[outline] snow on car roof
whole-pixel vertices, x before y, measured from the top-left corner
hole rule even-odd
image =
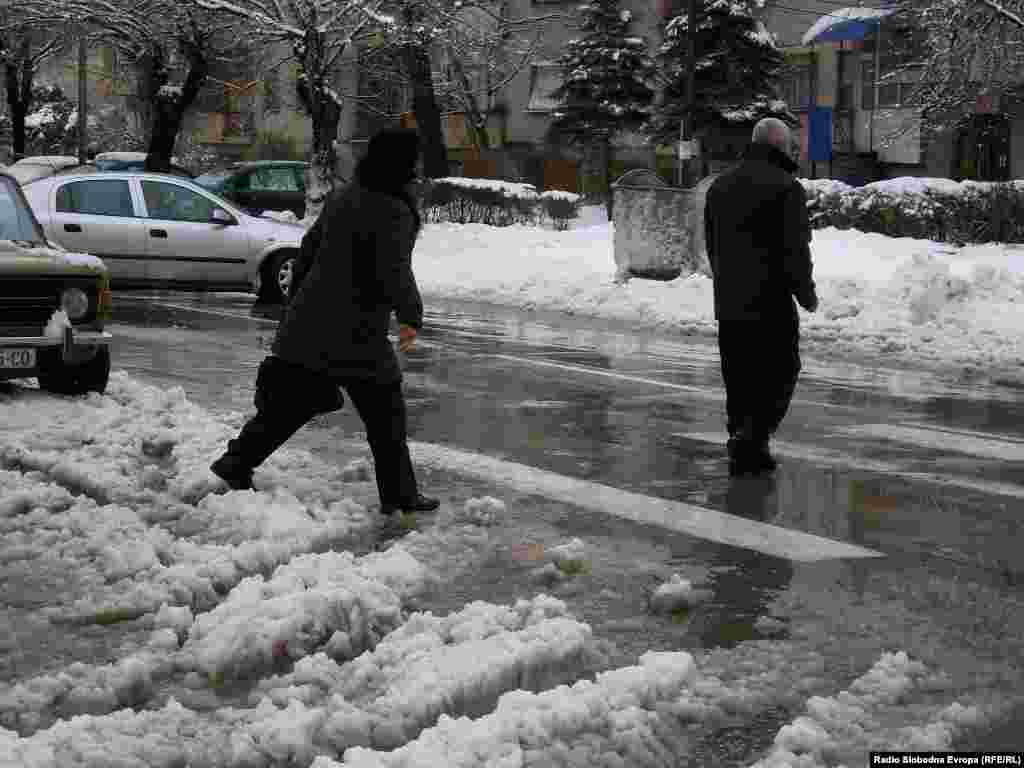
[[[74,156],[31,156],[19,160],[12,165],[11,168],[38,165],[47,166],[55,168],[60,167],[66,167],[79,164],[79,159]]]
[[[95,159],[100,160],[125,161],[126,162],[145,160],[148,154],[141,152],[105,152],[97,154]]]

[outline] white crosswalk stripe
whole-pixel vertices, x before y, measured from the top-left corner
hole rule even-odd
[[[772,451],[779,456],[802,460],[816,465],[899,477],[908,480],[940,486],[961,488],[980,492],[990,495],[1024,499],[1024,486],[1008,483],[981,480],[963,476],[912,471],[905,465],[862,457],[827,448],[777,440],[772,442]],[[724,446],[727,440],[726,435],[719,433],[676,433],[677,437]]]
[[[1024,442],[978,433],[889,424],[870,424],[840,428],[837,433],[850,436],[875,438],[933,449],[1007,461],[1024,462]]]
[[[832,559],[882,557],[880,552],[844,542],[685,503],[640,494],[589,481],[562,475],[521,464],[432,443],[410,442],[410,450],[416,463],[435,466],[571,505],[741,548],[795,561],[810,562]]]

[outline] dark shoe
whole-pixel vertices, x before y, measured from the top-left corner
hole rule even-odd
[[[438,499],[421,495],[418,495],[415,499],[405,503],[398,504],[382,503],[380,509],[381,514],[392,515],[399,511],[407,513],[424,512],[430,512],[438,509],[440,502]]]
[[[224,455],[210,466],[210,470],[222,480],[233,490],[253,490],[252,471],[242,468],[228,456]]]
[[[733,477],[774,472],[777,468],[777,463],[770,453],[768,440],[756,440],[739,436],[730,438],[727,444],[727,450],[729,458],[729,474]]]

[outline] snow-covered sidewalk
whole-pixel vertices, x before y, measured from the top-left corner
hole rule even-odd
[[[1024,374],[1024,249],[996,244],[961,248],[934,242],[831,229],[815,230],[812,251],[822,309],[816,314],[801,313],[805,339],[837,351],[878,353],[957,367],[996,368]],[[626,321],[657,328],[689,328],[714,333],[712,282],[704,276],[684,276],[668,283],[636,279],[621,285],[614,281],[613,228],[603,217],[603,208],[585,208],[581,220],[565,233],[532,226],[491,227],[483,225],[430,224],[425,227],[414,253],[414,267],[421,289],[428,295],[505,304],[526,309],[545,309]]]
[[[306,451],[281,450],[257,476],[257,490],[216,494],[206,466],[237,423],[238,414],[212,415],[175,389],[150,388],[116,372],[107,395],[65,399],[22,388],[0,398],[5,443],[0,453],[0,566],[24,563],[28,572],[64,574],[46,611],[20,610],[19,621],[74,633],[64,622],[114,625],[129,621],[141,632],[121,645],[109,663],[52,665],[45,672],[0,686],[0,768],[252,768],[362,766],[671,766],[723,722],[742,725],[778,707],[808,712],[781,727],[764,765],[832,766],[836,755],[853,758],[890,737],[908,746],[946,748],[961,731],[989,721],[993,713],[975,706],[976,692],[959,690],[933,668],[902,654],[885,654],[845,691],[827,679],[825,661],[811,645],[778,638],[707,651],[644,653],[635,664],[607,670],[610,648],[561,601],[535,587],[510,604],[470,603],[442,616],[419,610],[417,599],[491,557],[505,511],[499,498],[472,498],[454,509],[447,505],[421,529],[366,555],[346,551],[373,523],[361,498],[373,488],[363,463],[331,468]],[[576,539],[551,548],[551,558],[569,571],[585,560],[586,543]],[[676,578],[664,591],[694,603],[691,585]],[[22,631],[5,621],[0,632]],[[898,725],[886,724],[903,708]]]

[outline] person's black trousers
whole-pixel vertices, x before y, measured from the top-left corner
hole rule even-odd
[[[727,428],[730,437],[739,436],[755,442],[765,441],[773,435],[786,415],[794,393],[801,364],[799,352],[799,336],[796,324],[785,321],[740,321],[719,322],[718,337],[722,373],[726,389]]]
[[[261,464],[315,415],[339,409],[344,402],[336,388],[341,386],[348,395],[365,426],[368,440],[374,459],[376,479],[381,503],[400,507],[418,497],[418,488],[407,445],[407,414],[400,382],[382,384],[366,379],[333,380],[268,358],[271,364],[262,366],[257,378],[256,413],[243,427],[238,436],[227,444],[226,457],[239,472],[250,472]]]

